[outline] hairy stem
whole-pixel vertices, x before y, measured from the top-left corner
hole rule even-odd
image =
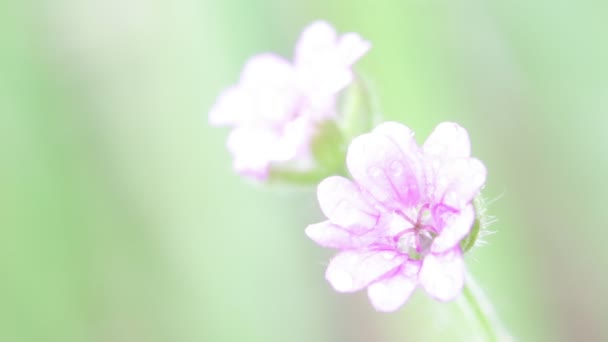
[[[504,342],[513,341],[513,339],[507,332],[498,317],[491,303],[483,291],[475,281],[470,274],[467,274],[462,296],[459,303],[469,318],[476,320],[478,325],[484,330],[482,341],[489,341]]]

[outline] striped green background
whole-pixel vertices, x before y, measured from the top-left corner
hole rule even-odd
[[[206,114],[220,90],[236,81],[243,62],[254,53],[273,51],[289,56],[300,30],[313,19],[328,19],[341,31],[357,31],[373,43],[373,50],[359,63],[359,70],[370,79],[385,117],[409,124],[421,141],[441,120],[457,121],[470,130],[474,152],[490,169],[485,195],[492,202],[488,211],[498,218],[487,245],[468,256],[468,264],[518,341],[608,340],[604,317],[608,304],[607,248],[608,131],[608,3],[603,1],[483,0],[321,1],[92,0],[0,1],[0,342],[43,341],[143,341],[296,341],[470,341],[479,328],[464,319],[456,304],[438,304],[419,292],[399,313],[374,313],[364,293],[339,296],[323,279],[324,268],[333,251],[321,249],[303,235],[305,225],[321,219],[313,191],[278,187],[267,189],[244,181],[233,174],[224,144],[227,130],[208,127]]]

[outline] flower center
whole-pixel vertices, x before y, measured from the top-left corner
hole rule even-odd
[[[433,241],[437,234],[434,228],[431,224],[432,219],[427,205],[423,205],[418,211],[412,211],[413,215],[407,215],[400,210],[396,210],[395,214],[402,219],[403,224],[399,232],[394,237],[397,249],[401,252],[408,255],[411,259],[419,260],[429,253]],[[411,217],[416,217],[415,222]]]

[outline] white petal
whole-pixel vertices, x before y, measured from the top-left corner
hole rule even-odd
[[[346,33],[340,37],[338,44],[339,53],[341,57],[341,61],[345,66],[349,66],[353,64],[366,53],[370,49],[371,45],[368,41],[363,40],[359,34],[353,33]]]
[[[343,59],[352,57],[344,54],[353,54],[360,53],[358,45],[350,39],[346,43],[350,44],[341,49],[336,32],[332,26],[325,22],[319,21],[312,24],[305,29],[296,47],[295,64],[298,75],[298,82],[314,103],[322,102],[325,98],[333,96],[352,82],[353,77],[350,64],[346,64]]]
[[[310,60],[316,60],[321,53],[325,53],[326,51],[335,49],[337,37],[335,29],[328,23],[324,21],[316,21],[305,28],[297,42],[295,56],[296,64],[306,64],[310,62]]]
[[[398,145],[403,152],[408,155],[419,155],[419,148],[414,138],[414,132],[408,127],[404,125],[397,122],[392,122],[388,121],[381,124],[374,128],[373,133],[383,135],[391,139],[394,143]]]
[[[327,220],[319,223],[310,225],[306,228],[305,232],[308,237],[320,245],[325,247],[341,249],[343,250],[347,249],[351,249],[364,246],[368,243],[373,242],[364,236],[359,236],[342,227],[336,225]]]
[[[365,199],[355,184],[343,177],[335,176],[324,179],[318,186],[317,193],[321,209],[326,216],[334,223],[343,227],[360,227],[371,228],[376,224],[378,212]]]
[[[239,86],[244,93],[250,98],[246,105],[251,107],[250,111],[254,112],[254,117],[259,120],[282,123],[290,118],[293,113],[297,108],[299,93],[299,89],[296,82],[296,75],[293,66],[281,57],[273,54],[262,54],[253,57],[247,62],[242,72]]]
[[[232,86],[220,94],[209,114],[210,123],[217,126],[226,125],[237,125],[246,123],[255,120],[255,113],[253,109],[253,103],[248,93],[238,86]]]
[[[427,159],[427,188],[433,199],[437,203],[443,203],[454,208],[460,209],[471,203],[474,198],[478,194],[485,182],[487,172],[483,163],[475,158],[438,159],[435,158],[431,159]]]
[[[245,86],[257,87],[276,86],[284,86],[293,82],[294,73],[293,66],[286,60],[282,57],[278,55],[270,53],[265,53],[251,57],[246,63],[241,74],[241,78],[240,83]]]
[[[256,178],[266,178],[268,165],[272,161],[271,157],[273,149],[279,139],[278,136],[264,127],[238,127],[229,134],[227,145],[234,157],[234,166],[237,171],[244,175],[260,175]]]
[[[424,258],[419,277],[419,281],[428,294],[435,299],[442,301],[449,301],[456,298],[460,293],[464,284],[465,266],[459,246],[450,251],[443,254],[429,254]]]
[[[444,223],[443,229],[433,242],[431,251],[434,253],[442,253],[458,245],[463,238],[469,233],[475,220],[475,211],[473,205],[468,205],[458,213],[451,215],[447,214],[447,219]]]
[[[398,267],[406,260],[404,258],[393,251],[346,251],[338,254],[331,260],[326,272],[326,278],[337,292],[353,292],[362,289],[379,278]]]
[[[443,122],[436,127],[426,140],[423,147],[424,153],[441,157],[448,157],[452,158],[465,157],[469,157],[471,152],[470,140],[467,131],[456,123],[448,122]]]
[[[414,275],[399,271],[396,275],[371,284],[368,288],[368,296],[372,304],[376,310],[384,312],[393,312],[400,308],[409,298],[416,288],[417,280],[417,270]],[[417,265],[411,266],[407,265],[403,267],[415,267],[419,269]]]
[[[389,207],[407,208],[416,204],[420,199],[423,181],[423,176],[419,149],[413,140],[413,135],[407,127],[396,123],[386,123],[379,126],[371,133],[362,135],[354,139],[349,147],[347,158],[347,164],[350,172],[359,185],[366,190],[377,200]]]

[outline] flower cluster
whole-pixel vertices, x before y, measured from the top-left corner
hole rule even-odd
[[[341,176],[332,176],[323,180],[318,186],[318,201],[327,220],[307,227],[306,234],[319,245],[340,250],[327,266],[326,279],[338,292],[354,292],[366,288],[372,304],[378,311],[394,311],[403,305],[419,285],[432,297],[441,301],[452,300],[460,293],[464,283],[465,271],[461,241],[469,235],[477,217],[473,202],[485,183],[486,169],[480,161],[472,157],[468,133],[456,123],[440,123],[420,147],[409,128],[396,122],[384,122],[371,132],[353,138],[345,157],[343,150],[337,160],[343,170],[344,159],[352,180]],[[323,124],[341,118],[336,105],[339,94],[354,81],[352,65],[369,50],[370,44],[354,33],[340,35],[326,22],[315,22],[305,29],[296,45],[294,61],[290,62],[274,54],[264,54],[253,57],[246,63],[239,82],[222,93],[210,113],[211,124],[233,126],[227,144],[234,157],[234,168],[242,175],[260,180],[266,180],[273,167],[286,165],[296,170],[312,169],[317,162],[312,146]]]
[[[470,144],[467,132],[455,123],[441,123],[420,148],[415,141],[413,132],[405,126],[394,122],[380,124],[373,132],[358,137],[351,143],[347,157],[347,166],[355,181],[336,176],[325,179],[318,187],[319,204],[329,220],[308,226],[305,233],[313,240],[321,245],[342,250],[330,261],[325,277],[338,292],[354,292],[367,287],[369,298],[376,309],[382,311],[394,311],[404,304],[419,283],[433,298],[444,301],[452,300],[460,293],[464,279],[464,264],[459,243],[469,232],[475,220],[475,212],[472,201],[479,192],[486,179],[486,169],[479,160],[470,157]]]
[[[210,113],[210,122],[214,125],[224,125],[234,127],[228,139],[228,147],[234,157],[234,168],[242,175],[264,181],[268,176],[270,167],[274,165],[288,165],[296,169],[305,170],[314,167],[314,159],[311,153],[311,140],[322,122],[337,118],[336,104],[339,93],[353,81],[352,65],[369,50],[370,44],[355,33],[349,33],[339,36],[327,22],[319,21],[311,24],[303,32],[296,46],[294,61],[290,62],[278,55],[267,53],[252,57],[246,64],[241,74],[239,83],[227,89],[221,94]]]

